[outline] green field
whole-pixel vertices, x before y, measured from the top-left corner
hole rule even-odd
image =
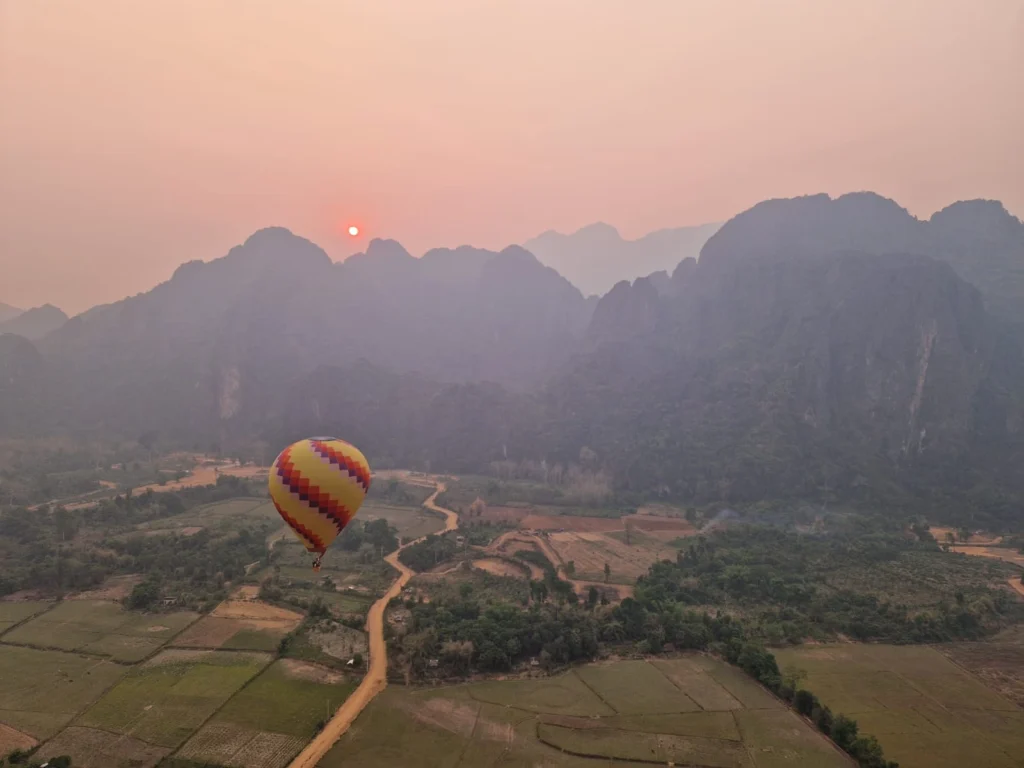
[[[206,652],[166,650],[146,664],[135,668],[82,715],[75,724],[109,731],[133,737],[152,744],[171,748],[179,746],[237,691],[264,668],[270,659],[267,655],[212,651]]]
[[[177,757],[200,763],[212,762],[233,765],[258,765],[262,768],[277,768],[286,764],[316,732],[318,723],[327,719],[341,704],[355,688],[356,683],[323,668],[291,660],[278,660],[244,688],[234,695],[216,715],[178,751]]]
[[[0,602],[0,635],[19,623],[45,610],[54,604],[50,601],[23,601],[21,602]]]
[[[951,768],[968,765],[990,768],[1019,768],[1024,751],[1024,710],[928,646],[833,645],[775,651],[780,668],[797,668],[808,673],[803,685],[833,710],[857,719],[862,732],[878,737],[887,758],[898,761],[902,768]]]
[[[106,661],[75,654],[4,645],[0,647],[0,721],[40,739],[51,737],[76,714],[90,704],[127,672],[125,667]]]
[[[120,604],[107,601],[62,601],[51,610],[24,623],[4,635],[3,642],[104,655],[120,661],[132,662],[145,659],[199,617],[196,613],[180,612],[165,614],[142,614],[126,611]]]
[[[202,528],[223,532],[233,530],[249,522],[258,520],[279,523],[281,520],[272,503],[264,498],[237,498],[196,507],[180,514],[142,523],[135,527],[137,531],[168,531],[184,528]]]
[[[480,765],[519,767],[581,768],[660,764],[699,765],[708,768],[838,768],[851,764],[830,742],[742,673],[709,657],[693,656],[651,664],[640,660],[586,665],[553,678],[487,682],[418,691],[392,686],[371,703],[358,722],[320,762],[321,768],[366,768],[391,764],[422,768],[467,768]],[[697,700],[725,705],[721,710],[701,707]]]
[[[324,719],[327,713],[333,713],[356,687],[354,682],[307,664],[290,660],[278,660],[248,686],[234,696],[217,715],[213,722],[235,724],[259,730],[281,733],[307,739],[314,735],[317,722]],[[313,673],[304,675],[303,669]],[[323,674],[323,678],[317,679],[319,673]]]
[[[367,503],[360,509],[358,519],[365,521],[377,519],[385,519],[389,524],[397,529],[397,535],[408,540],[419,538],[443,530],[445,523],[442,516],[431,512],[421,507],[408,507],[388,506],[371,503]]]

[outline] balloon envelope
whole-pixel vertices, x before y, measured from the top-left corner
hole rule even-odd
[[[285,448],[274,461],[269,474],[269,492],[277,511],[309,552],[318,554],[313,567],[318,568],[322,555],[341,531],[345,528],[358,511],[370,486],[371,473],[367,460],[359,450],[345,441],[330,437],[320,437],[301,440]]]

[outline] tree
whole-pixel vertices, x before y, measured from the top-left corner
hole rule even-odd
[[[959,528],[958,535],[960,542],[967,542],[971,538],[972,534],[970,530],[966,526]]]
[[[127,600],[127,604],[130,609],[145,609],[151,606],[159,599],[160,593],[159,583],[153,579],[149,579],[136,585],[133,589]]]
[[[599,598],[599,592],[595,586],[591,585],[588,591],[588,597],[587,602],[589,607],[592,608],[596,606],[598,602]],[[1024,581],[1024,575],[1022,575],[1022,581]]]
[[[604,565],[604,577],[605,583],[608,583],[610,578],[611,572],[610,565],[606,562]]]
[[[575,562],[571,560],[567,562],[565,567],[567,576],[571,577],[575,575]]]
[[[796,710],[801,714],[805,716],[811,716],[818,702],[814,694],[804,689],[798,689],[794,696],[793,703]]]
[[[832,740],[841,748],[846,752],[850,751],[858,735],[858,727],[857,722],[840,713],[833,721],[830,733]]]
[[[359,652],[355,652],[352,658],[353,666],[357,668],[362,668],[363,664],[363,655]]]

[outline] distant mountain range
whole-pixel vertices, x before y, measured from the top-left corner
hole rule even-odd
[[[524,248],[535,255],[541,262],[562,274],[586,295],[603,295],[619,282],[663,271],[670,272],[684,259],[698,256],[703,245],[721,227],[719,223],[659,230],[651,233],[637,240],[625,240],[613,226],[598,222],[569,235],[548,231],[522,244]]]
[[[17,311],[5,321],[0,321],[0,334],[15,334],[30,340],[38,340],[60,327],[68,320],[68,316],[61,310],[49,304],[25,311]]]
[[[238,447],[260,438],[276,445],[309,433],[337,433],[360,444],[377,466],[402,465],[460,472],[480,471],[497,459],[573,464],[586,446],[623,494],[659,495],[692,503],[829,496],[888,506],[971,509],[991,525],[1019,514],[1024,497],[1024,280],[1024,226],[995,202],[957,203],[922,222],[891,201],[865,192],[833,199],[823,195],[761,203],[724,224],[693,257],[591,299],[526,250],[437,249],[416,260],[394,241],[373,241],[366,252],[335,265],[319,247],[282,229],[261,230],[219,260],[187,263],[153,291],[74,317],[35,343],[14,335],[0,336],[0,435],[68,431],[133,437],[154,429],[166,445]]]
[[[22,312],[22,310],[4,303],[0,301],[0,324],[4,323],[14,318]]]

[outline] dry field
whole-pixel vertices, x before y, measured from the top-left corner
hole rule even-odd
[[[302,614],[251,599],[229,599],[217,606],[214,610],[176,638],[172,645],[187,648],[231,648],[243,650],[274,651],[280,639],[298,626],[302,619]]]
[[[0,723],[0,755],[6,755],[17,749],[24,750],[34,747],[37,741],[29,735],[4,724]]]
[[[36,756],[44,759],[64,755],[72,757],[75,768],[153,768],[170,752],[168,748],[153,745],[138,739],[93,728],[73,726],[65,729],[58,736],[46,743]]]
[[[385,765],[401,765],[408,768],[473,768],[483,766],[566,768],[659,765],[697,765],[707,768],[847,768],[852,763],[817,732],[749,678],[733,668],[706,657],[690,657],[651,664],[640,660],[586,665],[556,677],[487,682],[415,691],[395,686],[384,691],[319,764],[320,768],[374,768]]]
[[[930,647],[845,644],[816,646],[774,651],[781,668],[797,667],[808,673],[804,685],[834,711],[856,718],[862,732],[878,737],[888,759],[895,760],[904,768],[962,768],[969,765],[990,768],[1019,768],[1024,749],[1024,709]],[[949,646],[956,660],[997,670],[999,664],[1016,664],[1019,657],[1008,656],[998,660],[978,642],[971,651],[961,651],[962,646]]]
[[[549,534],[550,544],[562,562],[574,562],[576,575],[581,579],[597,581],[603,580],[605,563],[610,567],[610,581],[633,583],[637,577],[646,574],[652,564],[663,558],[675,559],[675,550],[659,547],[628,545],[612,537],[596,533],[561,532]]]

